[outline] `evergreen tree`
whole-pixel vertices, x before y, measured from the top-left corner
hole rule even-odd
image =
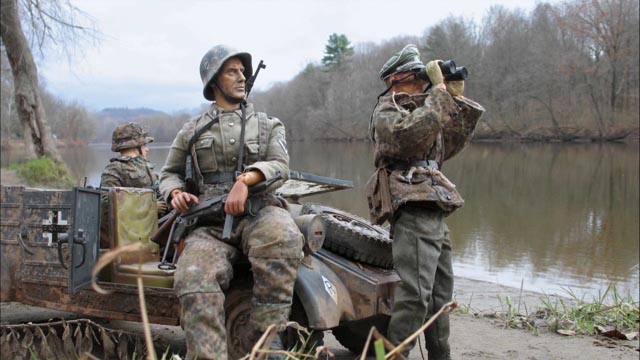
[[[324,51],[325,55],[322,59],[322,64],[327,67],[335,67],[339,66],[345,62],[348,58],[354,54],[354,49],[347,37],[343,34],[338,34],[334,33],[329,36],[329,39]]]

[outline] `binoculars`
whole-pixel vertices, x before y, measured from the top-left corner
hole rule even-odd
[[[444,79],[448,81],[453,81],[466,80],[468,76],[468,71],[465,66],[457,67],[453,60],[448,60],[439,64]],[[427,81],[431,82],[426,71],[426,68],[422,68],[418,73],[418,78]]]

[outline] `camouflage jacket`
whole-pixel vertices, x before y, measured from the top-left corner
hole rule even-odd
[[[372,220],[375,220],[374,211],[376,204],[371,203],[371,193],[380,187],[380,181],[386,182],[382,185],[389,193],[393,213],[403,204],[408,202],[438,205],[446,214],[463,205],[464,201],[453,185],[440,172],[413,170],[409,173],[412,163],[423,160],[434,160],[440,169],[443,162],[460,152],[470,141],[477,123],[484,110],[480,105],[461,96],[453,97],[442,89],[433,89],[429,93],[413,95],[402,93],[381,97],[371,117],[370,132],[375,145],[374,160],[378,170],[367,186],[369,194]],[[380,170],[385,171],[384,178],[380,179]]]
[[[157,183],[158,178],[157,174],[153,172],[154,164],[146,160],[141,156],[132,157],[130,156],[120,156],[111,159],[109,164],[105,168],[101,176],[101,187],[132,187],[139,188],[151,186]]]
[[[220,194],[228,189],[231,184],[207,185],[203,184],[203,175],[215,173],[232,173],[236,171],[237,157],[239,153],[241,126],[241,110],[224,111],[213,103],[207,112],[187,122],[178,133],[172,144],[160,177],[160,191],[168,200],[171,191],[175,189],[185,190],[185,164],[188,152],[192,154],[198,188],[205,197]],[[280,172],[285,182],[289,174],[289,158],[285,135],[285,127],[279,119],[267,116],[263,113],[255,113],[252,104],[247,104],[246,109],[246,119],[243,163],[245,172],[257,170],[263,173],[266,179],[270,179]],[[199,129],[217,116],[217,121],[199,137],[190,150],[188,148],[189,141]],[[278,181],[272,186],[271,191],[281,185],[283,181]]]

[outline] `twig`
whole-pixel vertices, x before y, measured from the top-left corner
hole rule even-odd
[[[275,325],[271,324],[266,330],[259,339],[253,347],[249,359],[252,360],[263,360],[266,354],[262,350],[266,347],[270,346],[276,334],[276,330]]]
[[[147,347],[147,360],[153,360],[157,359],[153,342],[146,308],[146,304],[144,296],[144,292],[143,283],[141,275],[141,265],[139,265],[139,273],[137,279],[138,290],[141,313],[145,338],[145,342]]]
[[[389,359],[399,353],[407,345],[412,342],[425,330],[443,313],[449,313],[458,306],[455,302],[448,302],[442,306],[440,310],[437,312],[421,327],[409,337],[406,339],[393,350],[386,355],[384,359]]]
[[[375,329],[375,327],[372,327],[367,337],[365,344],[360,360],[365,360],[368,350],[370,343],[371,338]]]

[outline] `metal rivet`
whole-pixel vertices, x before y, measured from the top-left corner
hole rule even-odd
[[[235,144],[236,140],[235,142],[235,139],[231,139],[229,140],[230,144]]]

